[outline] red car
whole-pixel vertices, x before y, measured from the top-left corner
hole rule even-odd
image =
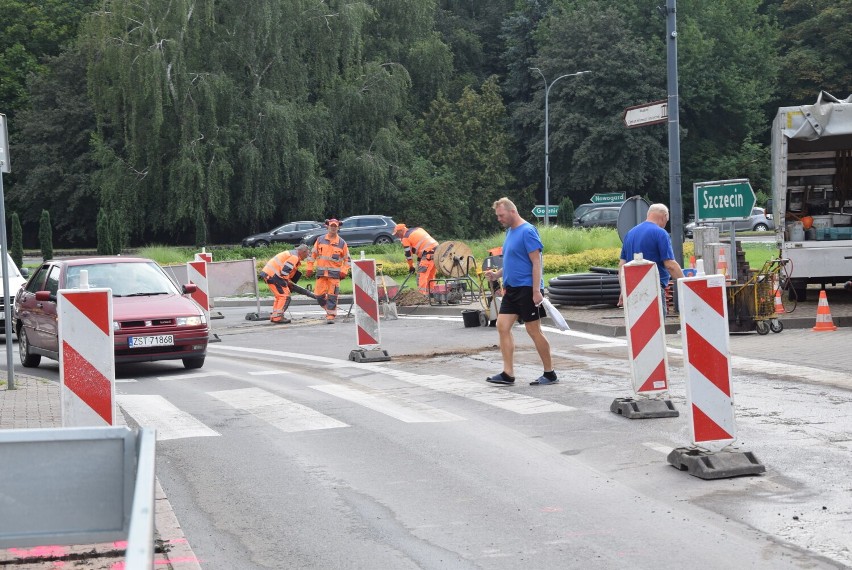
[[[108,288],[112,289],[115,360],[117,364],[134,362],[181,359],[185,367],[191,369],[203,367],[209,335],[207,319],[198,304],[184,295],[195,291],[197,285],[185,284],[181,292],[157,263],[149,259],[129,257],[89,257],[52,260],[43,263],[16,295],[14,325],[18,338],[20,360],[24,367],[37,367],[42,356],[58,361],[57,291],[79,287],[81,271],[86,269],[90,288]]]

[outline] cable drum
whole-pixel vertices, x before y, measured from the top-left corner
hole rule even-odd
[[[571,305],[617,305],[620,295],[620,285],[618,279],[618,271],[613,269],[592,267],[588,273],[561,275],[550,280],[548,288],[548,296],[554,304]]]

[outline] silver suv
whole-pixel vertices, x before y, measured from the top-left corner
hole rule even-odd
[[[392,218],[379,215],[359,215],[342,219],[339,234],[349,246],[375,244],[389,244],[399,240],[392,234],[396,224]],[[326,234],[326,229],[322,228],[306,234],[302,239],[302,243],[312,246],[318,237]]]
[[[752,211],[751,216],[745,220],[738,220],[734,222],[736,231],[766,231],[774,229],[774,224],[772,219],[767,216],[764,208],[756,207]],[[714,226],[719,227],[721,231],[725,231],[729,230],[731,222],[701,222],[697,225],[695,221],[685,224],[684,231],[686,237],[693,237],[693,233],[696,225],[705,226]]]

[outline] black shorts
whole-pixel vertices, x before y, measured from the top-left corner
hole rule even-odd
[[[525,322],[532,322],[538,320],[546,315],[544,308],[542,306],[536,307],[533,301],[533,288],[529,286],[516,287],[506,286],[506,292],[502,300],[499,313],[503,314],[518,315]]]

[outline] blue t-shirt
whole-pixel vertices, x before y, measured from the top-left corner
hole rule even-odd
[[[527,221],[517,227],[508,229],[503,246],[503,280],[505,285],[515,287],[532,286],[532,262],[528,254],[538,250],[540,256],[543,249],[543,244],[535,227]],[[543,277],[539,285],[540,290],[544,288]]]
[[[626,262],[633,261],[635,253],[642,253],[645,260],[656,262],[658,267],[661,285],[664,289],[670,281],[670,274],[663,264],[664,260],[674,260],[674,254],[670,237],[666,231],[653,222],[647,220],[631,229],[626,235],[621,252],[620,258]]]

